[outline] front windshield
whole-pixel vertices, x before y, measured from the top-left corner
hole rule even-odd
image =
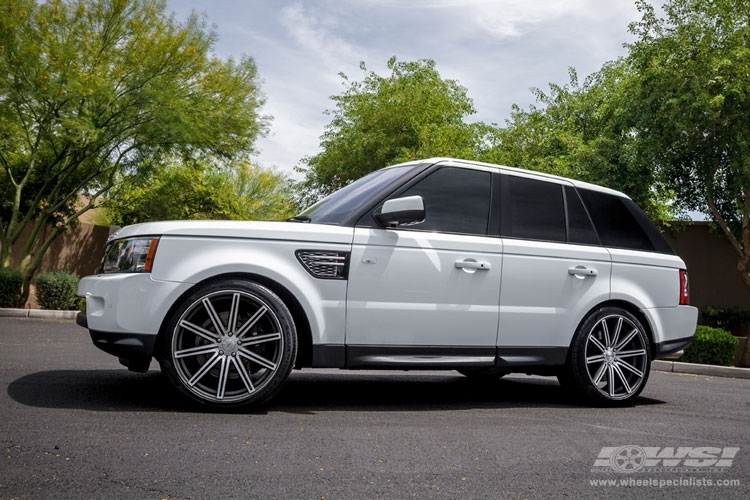
[[[369,202],[370,198],[378,193],[384,188],[401,177],[406,175],[414,169],[415,164],[387,168],[375,171],[359,179],[337,191],[308,208],[294,219],[327,224],[339,224],[353,211]]]

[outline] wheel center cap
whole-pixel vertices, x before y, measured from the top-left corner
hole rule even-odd
[[[237,337],[233,336],[223,336],[219,344],[220,349],[224,354],[228,355],[232,355],[236,353],[239,349]]]
[[[604,354],[605,360],[607,364],[613,364],[616,358],[614,351],[610,348],[607,348]]]

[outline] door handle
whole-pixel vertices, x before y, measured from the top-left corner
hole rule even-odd
[[[577,267],[568,269],[568,273],[575,276],[580,277],[594,276],[598,275],[597,269],[593,268],[588,268],[581,266]]]
[[[489,270],[491,267],[489,262],[483,261],[466,260],[462,261],[455,261],[455,267],[461,269],[487,270]]]

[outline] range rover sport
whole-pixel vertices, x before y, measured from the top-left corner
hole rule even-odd
[[[648,380],[651,361],[688,346],[696,326],[697,310],[689,304],[686,266],[634,202],[620,192],[569,179],[507,167],[453,159],[431,159],[401,164],[375,171],[336,192],[286,222],[180,221],[146,223],[125,227],[110,237],[99,273],[82,279],[77,292],[87,303],[77,322],[89,330],[94,344],[134,371],[146,371],[154,357],[174,387],[192,401],[215,407],[258,407],[278,393],[293,368],[447,369],[475,378],[497,378],[512,372],[556,376],[564,387],[591,403],[602,405],[633,404]]]

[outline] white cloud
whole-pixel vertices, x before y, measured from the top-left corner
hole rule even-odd
[[[434,59],[442,77],[455,79],[466,88],[478,111],[474,119],[503,124],[514,102],[524,108],[534,102],[529,87],[546,89],[551,82],[563,84],[568,82],[568,67],[575,66],[581,79],[600,68],[602,64],[625,53],[622,43],[630,40],[626,25],[639,17],[633,0],[362,0],[354,2],[331,0],[289,1],[269,0],[169,0],[168,6],[182,19],[193,9],[207,14],[209,24],[215,24],[219,37],[216,50],[221,57],[251,55],[257,63],[267,101],[263,112],[273,116],[271,135],[259,142],[261,164],[289,171],[305,156],[318,152],[319,138],[330,118],[322,112],[333,107],[329,97],[342,91],[340,71],[352,79],[361,79],[358,62],[365,61],[369,70],[386,75],[386,60],[395,55],[399,60]]]

